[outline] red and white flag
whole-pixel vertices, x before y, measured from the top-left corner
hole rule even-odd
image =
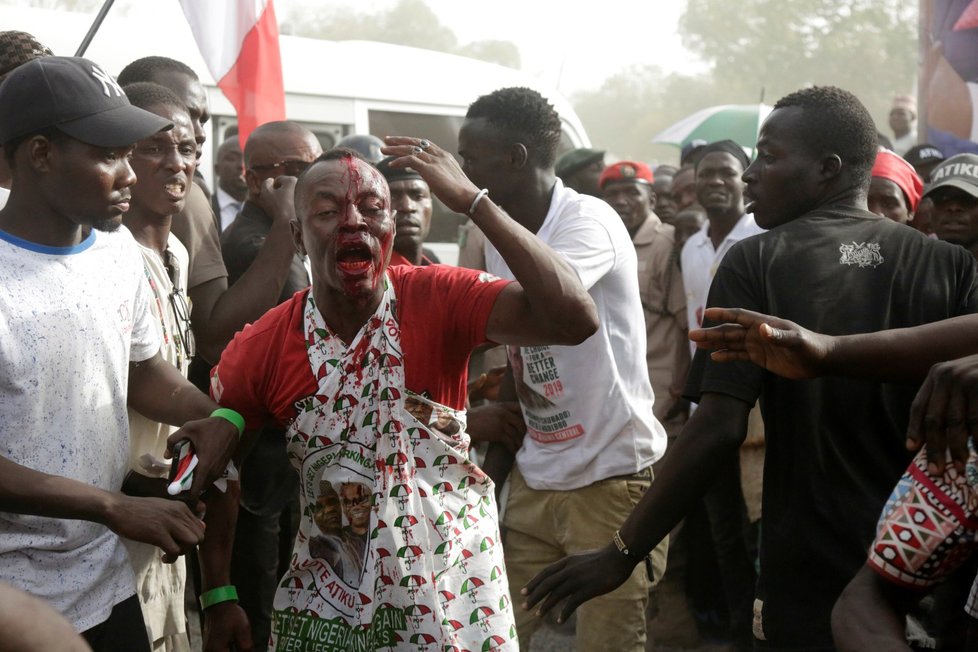
[[[272,0],[179,0],[204,59],[218,86],[236,109],[238,119],[240,144],[243,148],[251,132],[258,126],[266,122],[285,119],[285,104],[278,29]]]

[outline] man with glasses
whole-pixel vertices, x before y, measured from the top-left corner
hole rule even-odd
[[[258,437],[256,445],[244,461],[241,479],[241,499],[232,560],[232,583],[237,587],[240,601],[250,620],[256,649],[262,649],[269,638],[272,602],[278,579],[285,572],[298,524],[298,487],[296,474],[287,459],[285,438],[280,428],[272,428]],[[245,175],[248,187],[247,197],[237,218],[222,234],[221,247],[228,274],[228,283],[232,285],[244,274],[256,259],[274,222],[274,218],[263,204],[266,180],[287,177],[281,182],[294,184],[297,176],[323,152],[313,132],[289,120],[262,124],[250,135],[244,150]],[[294,253],[289,273],[278,302],[287,301],[296,292],[309,286],[309,280],[301,258]]]

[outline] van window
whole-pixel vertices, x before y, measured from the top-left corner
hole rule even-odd
[[[381,138],[385,136],[410,136],[429,139],[457,157],[458,140],[457,135],[464,119],[463,116],[421,114],[370,109],[368,113],[370,133]],[[457,243],[459,226],[465,222],[467,218],[449,210],[437,198],[433,198],[433,213],[430,232],[425,241],[434,242]]]

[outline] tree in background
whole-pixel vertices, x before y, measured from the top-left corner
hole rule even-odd
[[[675,147],[651,144],[651,137],[674,122],[700,109],[717,104],[741,104],[759,102],[762,93],[769,104],[789,92],[811,84],[832,84],[851,90],[866,104],[881,130],[889,136],[886,118],[893,95],[912,93],[916,76],[918,3],[905,0],[693,0],[688,0],[678,27],[684,46],[704,63],[704,72],[694,75],[666,74],[655,64],[610,71],[600,89],[575,94],[571,99],[594,145],[620,157],[655,162],[675,162],[679,155]],[[281,2],[290,9],[280,12],[282,33],[335,40],[372,40],[453,53],[519,69],[521,62],[519,48],[510,41],[484,40],[463,45],[424,0],[403,0],[371,14],[313,0]],[[93,12],[104,0],[17,0],[16,4]],[[125,14],[132,8],[133,0],[118,0],[112,11]]]
[[[621,157],[653,161],[675,161],[679,156],[675,148],[653,145],[649,139],[671,123],[702,108],[717,104],[744,104],[758,102],[762,93],[769,104],[791,91],[811,84],[840,86],[854,92],[869,109],[881,131],[889,135],[886,118],[893,95],[912,92],[916,75],[917,43],[917,4],[898,0],[742,0],[734,4],[725,0],[689,0],[678,27],[685,46],[709,67],[699,76],[664,75],[655,66],[615,73],[597,91],[578,94],[572,99],[593,143]]]
[[[518,48],[512,42],[495,40],[478,41],[461,46],[453,31],[441,23],[438,17],[423,0],[400,0],[394,6],[371,14],[355,12],[346,7],[332,7],[310,2],[290,11],[285,21],[289,33],[299,36],[332,40],[362,40],[377,41],[462,55],[518,69],[521,62]]]

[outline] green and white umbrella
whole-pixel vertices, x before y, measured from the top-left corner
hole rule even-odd
[[[764,104],[751,105],[721,105],[703,109],[675,123],[652,138],[652,142],[676,145],[682,147],[695,140],[703,140],[708,143],[726,139],[732,140],[748,150],[753,149],[756,143],[758,132],[761,124],[774,107]]]

